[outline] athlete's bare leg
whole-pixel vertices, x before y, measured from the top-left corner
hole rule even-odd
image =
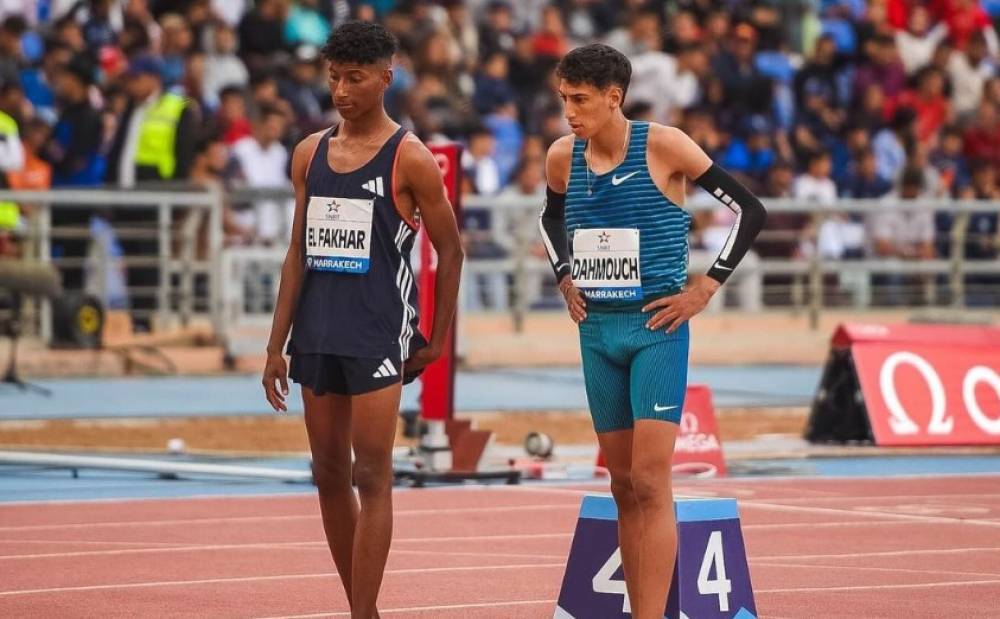
[[[633,429],[598,433],[598,439],[611,479],[611,488],[618,510],[618,533],[627,590],[633,611],[640,596],[639,563],[640,557],[639,552],[642,542],[642,517],[632,484],[631,471],[633,456]]]
[[[639,601],[632,600],[633,617],[637,619],[662,619],[671,583],[677,551],[677,534],[673,502],[671,465],[678,425],[656,420],[640,419],[635,422],[633,433],[631,483],[642,517],[642,535],[639,553],[638,587],[640,594]]]
[[[312,454],[314,479],[318,489],[323,525],[329,547],[350,605],[352,598],[352,555],[359,508],[352,484],[351,439],[352,412],[350,397],[331,393],[318,397],[307,387],[303,386],[302,390],[305,410],[305,420]]]
[[[376,616],[376,603],[390,546],[393,526],[392,503],[393,472],[392,467],[392,451],[398,419],[398,414],[402,384],[397,384],[351,398],[351,408],[354,418],[363,421],[352,425],[351,438],[355,454],[354,477],[360,496],[360,511],[354,537],[352,576],[352,619],[371,619]]]

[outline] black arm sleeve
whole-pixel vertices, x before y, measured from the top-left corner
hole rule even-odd
[[[766,218],[766,211],[760,200],[738,181],[717,164],[713,164],[705,173],[695,180],[696,184],[703,188],[733,211],[737,217],[724,246],[715,262],[708,272],[708,276],[723,284],[750,248],[753,242],[764,225]]]
[[[565,276],[571,274],[569,247],[565,224],[565,206],[566,194],[556,192],[547,186],[545,203],[539,221],[539,227],[547,253],[558,283]]]

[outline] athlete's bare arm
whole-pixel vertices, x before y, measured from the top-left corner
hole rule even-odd
[[[288,395],[287,377],[287,366],[282,352],[290,330],[304,274],[304,259],[302,247],[303,228],[305,224],[306,190],[306,174],[318,142],[326,130],[308,136],[297,145],[293,153],[291,171],[291,178],[295,196],[295,206],[291,236],[282,269],[278,295],[270,335],[267,346],[267,359],[262,380],[267,400],[276,411],[287,411],[284,397]],[[280,382],[280,391],[275,384]]]
[[[453,209],[447,197],[440,169],[433,155],[426,146],[413,136],[408,136],[401,145],[397,171],[400,192],[408,193],[419,212],[429,238],[438,255],[435,289],[435,306],[432,331],[428,338],[428,346],[418,351],[405,364],[406,373],[420,369],[435,360],[442,354],[447,333],[455,313],[461,271],[464,254]]]
[[[763,226],[766,214],[760,201],[720,167],[714,164],[708,155],[686,134],[678,129],[652,123],[650,127],[647,158],[653,180],[671,199],[680,204],[672,195],[679,184],[683,196],[683,184],[688,179],[695,182],[737,214],[737,219],[722,252],[707,275],[693,275],[681,293],[654,301],[643,308],[645,312],[656,311],[646,324],[649,329],[666,327],[669,333],[704,309],[713,295],[740,261]]]
[[[569,268],[569,255],[565,229],[564,203],[568,185],[574,139],[571,134],[558,139],[549,148],[546,159],[546,178],[548,187],[546,203],[540,219],[540,229],[551,262],[559,274],[558,286],[565,299],[571,318],[578,323],[586,319],[586,303],[583,295],[573,283]]]

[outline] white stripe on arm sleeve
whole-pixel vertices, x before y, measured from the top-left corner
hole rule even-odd
[[[733,211],[736,215],[736,219],[724,246],[712,267],[708,270],[708,275],[723,284],[749,249],[762,228],[766,219],[766,211],[760,200],[745,187],[718,165],[714,164],[694,182],[700,186]]]
[[[539,221],[539,230],[542,237],[551,266],[558,282],[571,273],[569,248],[565,222],[565,204],[566,194],[560,194],[547,187],[546,198]]]

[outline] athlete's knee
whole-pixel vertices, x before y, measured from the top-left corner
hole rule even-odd
[[[661,471],[648,468],[632,468],[631,482],[635,499],[642,509],[665,507],[671,495],[669,473],[664,475]]]
[[[312,467],[314,481],[321,495],[336,494],[351,490],[352,475],[350,462],[322,458],[313,460]]]
[[[354,464],[353,478],[358,490],[362,497],[373,497],[389,493],[392,487],[392,472],[391,463],[376,463],[359,461]]]
[[[636,506],[636,499],[630,473],[628,470],[617,474],[611,472],[611,491],[619,510],[626,510]]]

